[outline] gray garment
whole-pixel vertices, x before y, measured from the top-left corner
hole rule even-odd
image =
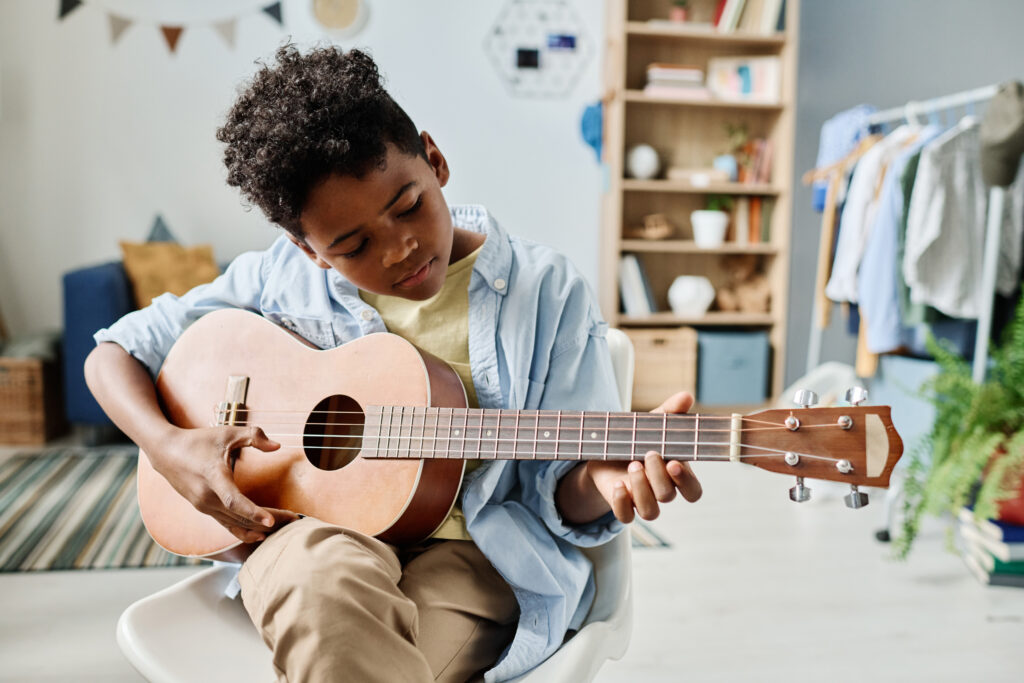
[[[925,147],[922,153],[907,218],[906,240],[902,268],[912,303],[928,305],[947,315],[958,318],[978,318],[987,298],[981,289],[988,192],[981,175],[979,125],[974,117],[966,117],[959,124]],[[1016,182],[1008,189],[1004,212],[997,277],[997,291],[1005,295],[1013,294],[1019,282],[1022,230],[1024,226],[1024,175],[1019,175]]]

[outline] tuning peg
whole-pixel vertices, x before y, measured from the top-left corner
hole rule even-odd
[[[817,404],[818,402],[818,396],[815,392],[808,390],[799,390],[794,394],[793,402],[803,408],[808,408]]]
[[[797,477],[795,486],[789,489],[789,494],[792,501],[800,503],[808,501],[811,496],[811,489],[803,485],[804,477]]]
[[[845,504],[850,508],[857,509],[864,507],[868,504],[869,500],[867,494],[859,491],[857,485],[851,485],[851,492],[844,497]]]
[[[848,389],[845,395],[845,400],[853,406],[857,406],[862,402],[866,401],[868,397],[868,393],[866,389],[862,387],[856,386]]]

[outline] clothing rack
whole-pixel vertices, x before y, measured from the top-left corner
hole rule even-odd
[[[972,368],[974,382],[983,382],[987,364],[997,270],[998,254],[1005,201],[1005,187],[991,187],[987,210],[982,291],[986,292],[987,300],[981,307],[981,316],[978,321],[974,356]],[[923,124],[925,115],[966,107],[989,100],[997,93],[1000,85],[996,84],[921,101],[908,101],[906,105],[877,112],[868,117],[867,125],[871,127],[902,120]],[[815,297],[808,354],[807,373],[817,367],[820,361],[823,328],[818,325],[820,301]]]

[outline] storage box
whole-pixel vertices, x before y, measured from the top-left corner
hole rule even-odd
[[[61,398],[58,368],[55,360],[35,358],[22,358],[0,357],[0,444],[42,444],[63,432],[66,426]]]
[[[635,361],[632,407],[634,411],[645,411],[655,408],[671,395],[680,391],[696,392],[697,354],[697,333],[693,328],[664,328],[624,329],[634,345]]]
[[[760,331],[709,331],[701,330],[698,334],[697,402],[705,405],[740,404],[759,404],[767,400],[770,351],[768,333]]]

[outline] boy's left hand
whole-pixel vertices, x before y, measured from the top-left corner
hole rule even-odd
[[[624,523],[631,523],[637,513],[644,520],[654,520],[660,513],[660,504],[673,500],[678,492],[689,502],[696,502],[702,494],[701,485],[687,463],[676,461],[665,462],[658,452],[651,451],[646,454],[643,462],[619,463],[593,460],[586,464],[586,469],[595,487],[610,507],[617,519]],[[693,404],[695,398],[687,392],[680,392],[670,397],[652,412],[657,413],[686,413]]]

